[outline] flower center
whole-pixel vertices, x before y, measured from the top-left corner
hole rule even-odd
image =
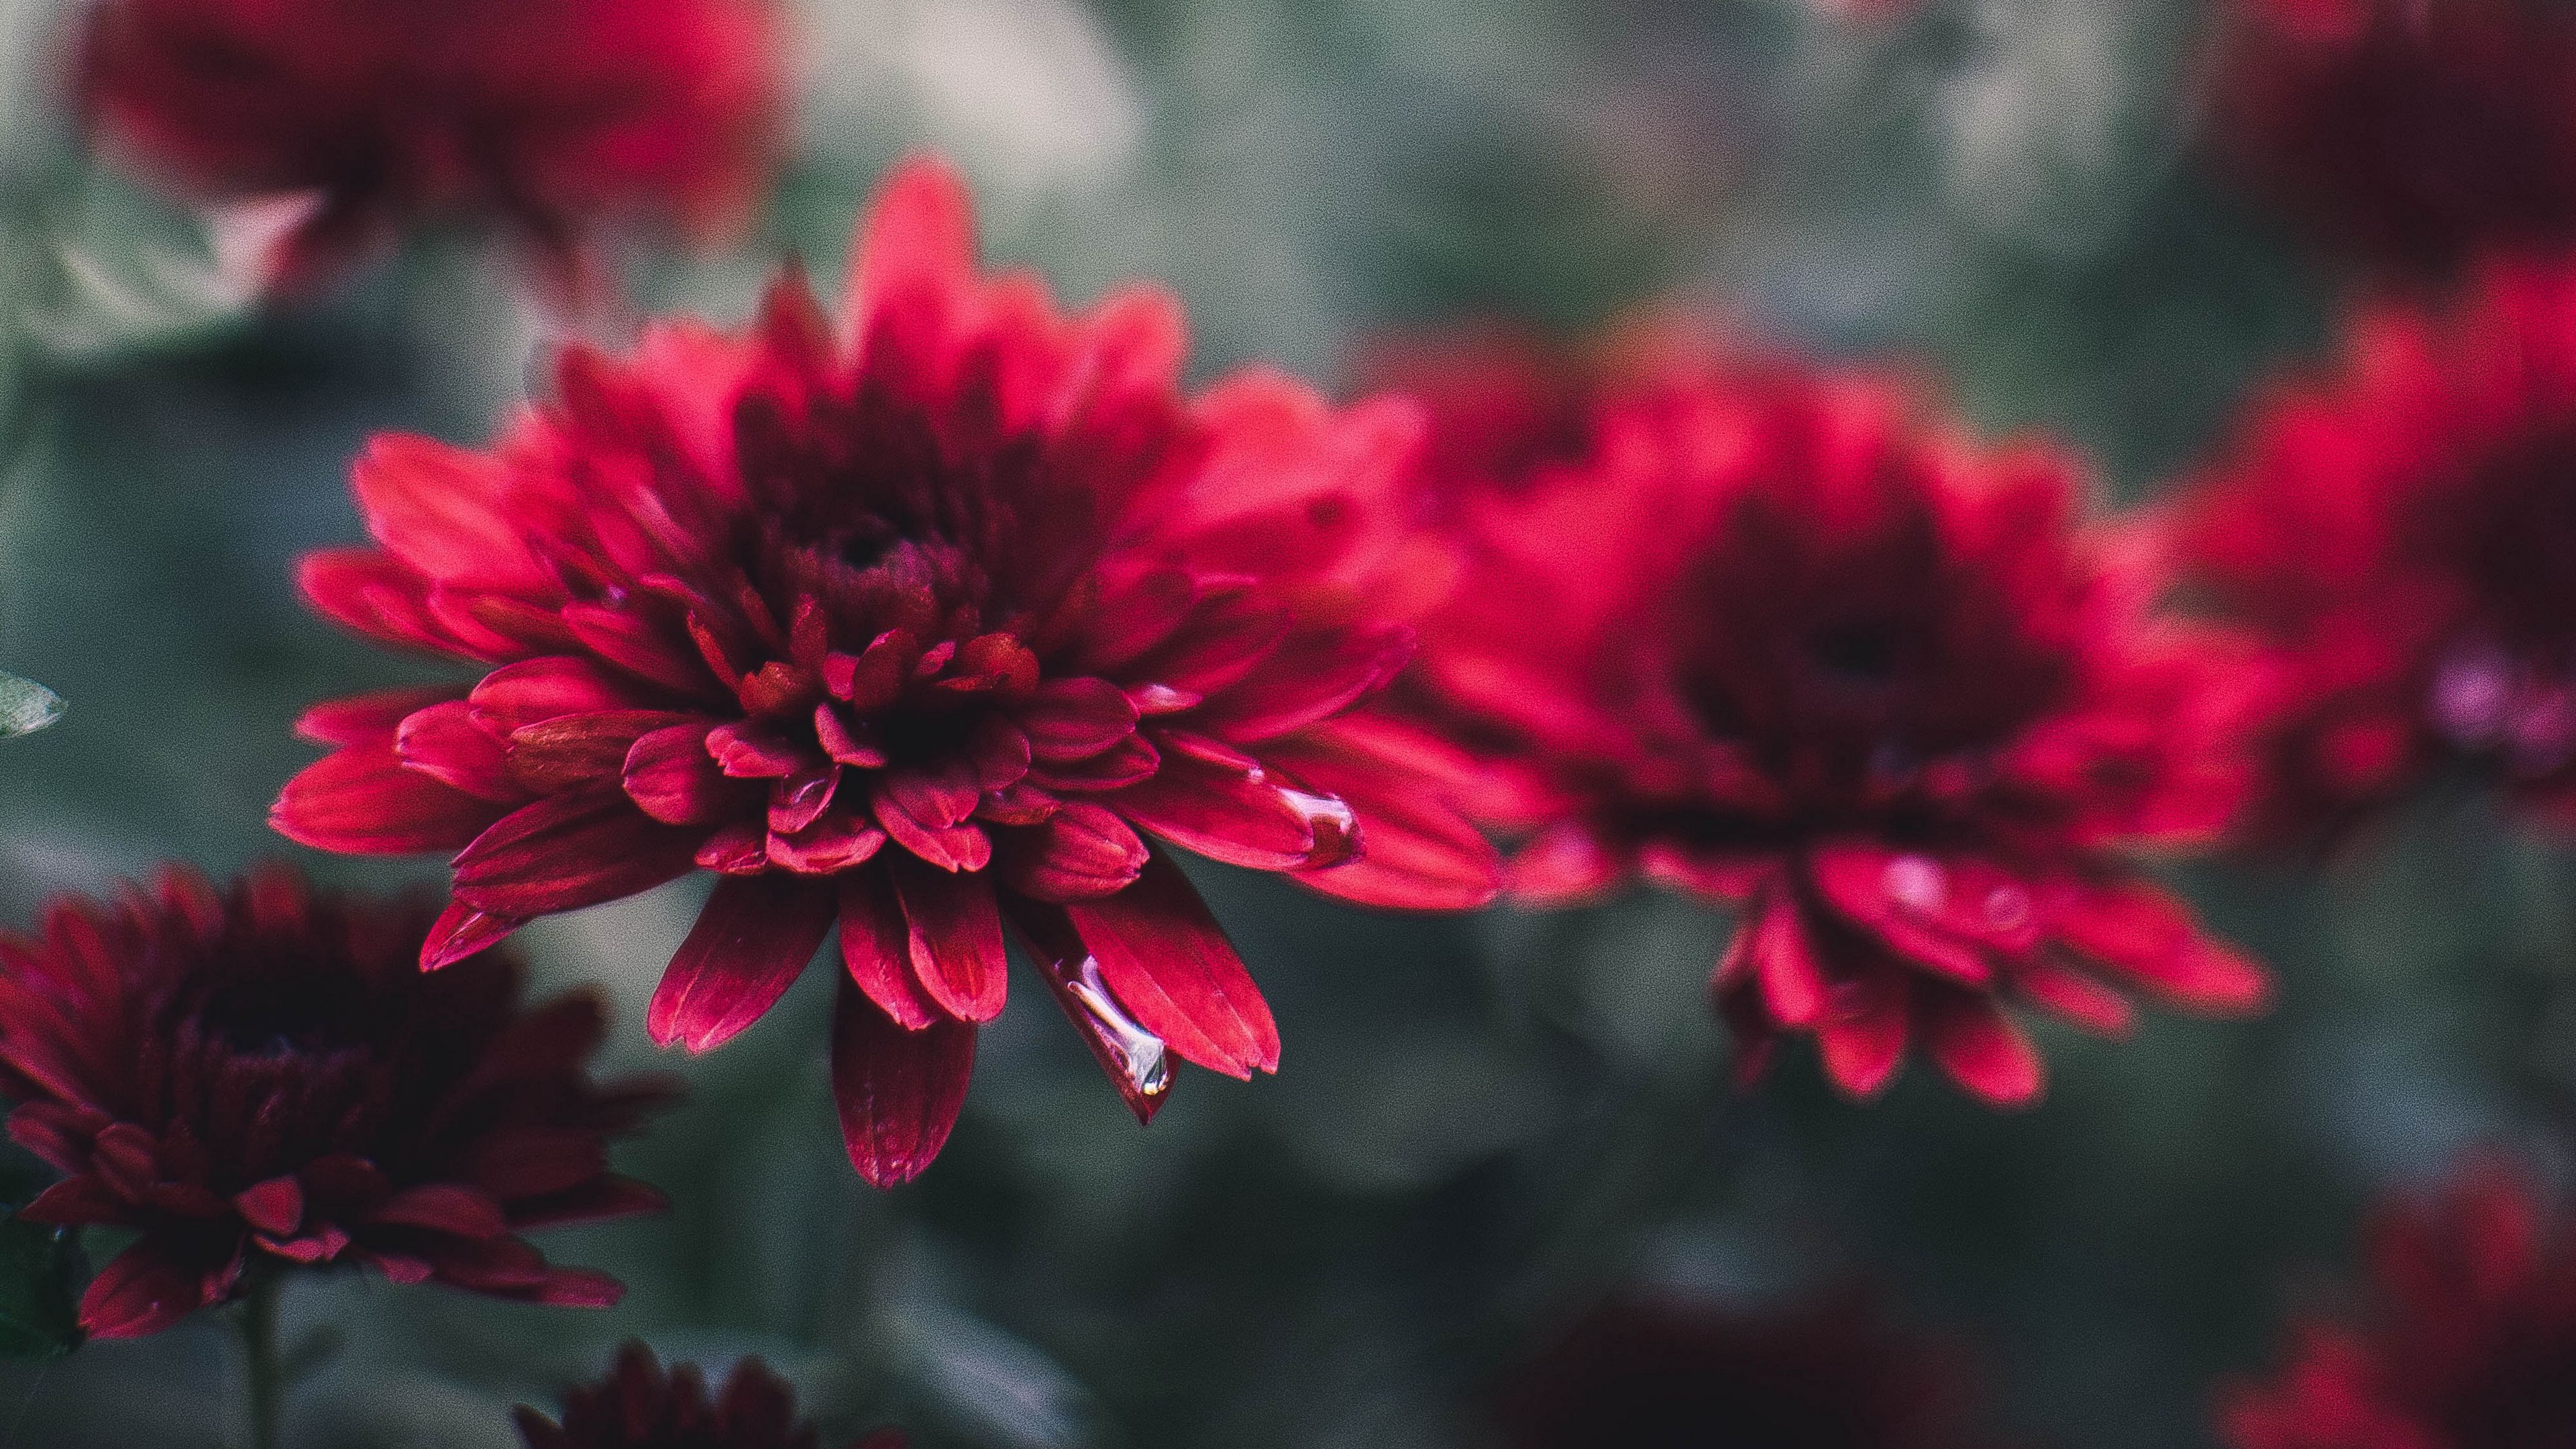
[[[324,1054],[365,1043],[359,1038],[378,1015],[364,986],[342,975],[300,972],[229,980],[212,988],[195,1014],[207,1038],[243,1058],[275,1059]]]

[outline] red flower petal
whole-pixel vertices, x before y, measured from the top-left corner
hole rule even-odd
[[[485,676],[468,695],[476,720],[502,739],[531,724],[559,717],[641,707],[653,702],[633,683],[579,656],[549,656],[506,665]]]
[[[438,970],[493,947],[525,923],[520,919],[489,914],[452,901],[435,921],[423,944],[420,959],[422,970]]]
[[[621,783],[630,750],[642,737],[686,720],[670,711],[619,710],[561,716],[520,727],[507,738],[508,773],[530,790],[553,794],[588,786]]]
[[[148,1237],[129,1246],[97,1274],[85,1292],[80,1309],[80,1324],[93,1338],[138,1338],[168,1328],[209,1301],[205,1277],[167,1256],[159,1244]]]
[[[626,794],[651,818],[672,825],[711,824],[742,815],[761,798],[759,787],[727,776],[708,751],[708,726],[701,722],[666,726],[637,738],[626,752],[620,777]]]
[[[950,1016],[968,1022],[990,1021],[1000,1014],[1007,994],[1006,953],[991,879],[981,872],[946,872],[898,855],[889,862],[888,873],[906,919],[909,958],[920,987]]]
[[[911,930],[885,871],[867,871],[844,876],[839,885],[840,948],[849,978],[881,1009],[907,1030],[918,1030],[952,1017],[924,988],[911,961]]]
[[[1141,827],[1208,858],[1254,869],[1279,870],[1330,865],[1354,853],[1355,824],[1346,806],[1334,798],[1306,792],[1256,766],[1242,767],[1205,758],[1166,736],[1160,767],[1152,778],[1108,796],[1107,803]]]
[[[638,893],[688,873],[702,836],[696,832],[657,824],[642,816],[622,793],[602,792],[548,797],[502,818],[473,839],[455,858],[455,893],[460,900],[489,913],[525,918],[588,906]]]
[[[1192,721],[1193,726],[1237,743],[1267,740],[1335,716],[1384,685],[1413,656],[1414,635],[1408,627],[1382,629],[1319,631],[1302,638],[1292,638],[1251,676],[1211,698]]]
[[[503,743],[474,725],[468,704],[458,699],[431,706],[405,718],[396,731],[396,750],[406,767],[484,800],[510,805],[524,800],[528,793],[509,776]]]
[[[1901,1062],[1909,1034],[1910,993],[1905,982],[1893,972],[1881,972],[1852,984],[1852,988],[1838,994],[1834,1011],[1816,1024],[1818,1043],[1828,1077],[1840,1089],[1856,1099],[1872,1096],[1883,1088]]]
[[[394,734],[405,718],[424,708],[461,697],[457,686],[435,685],[385,690],[316,705],[299,717],[293,728],[298,737],[313,743],[336,747],[369,743]]]
[[[397,1192],[369,1213],[369,1222],[393,1224],[473,1239],[495,1238],[508,1231],[510,1225],[499,1202],[481,1190],[455,1183],[434,1183],[415,1186]]]
[[[1255,1070],[1276,1072],[1280,1048],[1275,1019],[1247,971],[1185,876],[1164,855],[1154,853],[1132,886],[1102,899],[1069,903],[1064,908],[1110,989],[1142,1025],[1187,1060],[1244,1080]]]
[[[2228,947],[2201,934],[2186,907],[2164,892],[2141,881],[2085,890],[2059,914],[2056,930],[2069,946],[2177,1002],[2222,1015],[2258,1011],[2269,997],[2269,978],[2259,965]]]
[[[1015,721],[1028,739],[1032,759],[1057,763],[1083,759],[1107,749],[1134,734],[1139,714],[1126,693],[1108,681],[1087,676],[1046,681],[1016,712]]]
[[[301,1183],[292,1175],[273,1178],[243,1190],[233,1198],[233,1204],[252,1227],[271,1236],[282,1238],[293,1235],[302,1224],[305,1208],[305,1197]]]
[[[647,1030],[656,1042],[702,1052],[720,1046],[765,1014],[814,958],[838,911],[835,892],[820,883],[781,872],[721,879],[663,976],[649,1008]]]
[[[451,851],[471,841],[493,821],[495,806],[403,766],[389,736],[373,744],[347,747],[308,766],[287,783],[271,810],[270,825],[291,840],[318,849],[360,854],[402,854],[426,851]]]
[[[857,313],[853,320],[856,334],[863,342],[877,329],[883,303],[919,293],[944,294],[968,287],[976,253],[973,208],[961,183],[945,165],[930,156],[916,155],[905,159],[888,175],[859,231],[850,286]]]
[[[1945,1073],[1971,1094],[1996,1107],[2017,1107],[2035,1102],[2043,1088],[2043,1070],[2035,1047],[1990,997],[1957,992],[1941,992],[1930,1009],[1925,1022],[1928,1048]]]
[[[352,487],[370,534],[420,573],[439,582],[505,590],[540,590],[552,583],[547,571],[529,552],[523,527],[509,505],[509,473],[497,459],[413,435],[388,433],[375,436],[352,470]]]
[[[839,992],[832,1038],[833,1088],[849,1159],[862,1178],[875,1186],[890,1187],[913,1179],[931,1163],[947,1140],[963,1102],[970,1077],[977,1028],[961,1022],[940,1021],[918,1030],[906,1030],[874,1005],[857,987],[845,983]]]

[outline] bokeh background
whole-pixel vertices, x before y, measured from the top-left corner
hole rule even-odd
[[[1336,907],[1276,880],[1191,864],[1276,1007],[1288,1047],[1280,1076],[1245,1086],[1191,1071],[1143,1132],[1033,990],[984,1036],[974,1089],[947,1155],[911,1189],[868,1191],[832,1147],[821,972],[731,1048],[691,1062],[649,1048],[641,1008],[702,884],[539,924],[521,936],[545,986],[602,981],[618,1002],[615,1064],[685,1072],[693,1096],[620,1159],[674,1197],[670,1215],[546,1236],[550,1257],[613,1270],[633,1292],[606,1314],[534,1309],[334,1277],[288,1291],[289,1337],[330,1324],[345,1340],[294,1399],[295,1444],[502,1449],[508,1408],[598,1374],[622,1336],[710,1363],[757,1351],[795,1380],[827,1432],[900,1421],[929,1449],[1478,1445],[1496,1381],[1570,1315],[1623,1285],[1756,1305],[1866,1281],[1897,1323],[1957,1346],[2014,1442],[2113,1449],[2206,1445],[2210,1384],[2263,1363],[2283,1311],[2338,1302],[2363,1204],[2493,1142],[2559,1165],[2576,1111],[2576,873],[2462,790],[2315,866],[2217,862],[2180,880],[2211,921],[2276,967],[2279,1007],[2251,1025],[2152,1016],[2126,1044],[2050,1033],[2051,1095],[2033,1112],[1995,1115],[1914,1070],[1872,1107],[1835,1100],[1804,1051],[1740,1095],[1703,987],[1730,923],[1698,907],[1646,895],[1580,913],[1407,920]],[[719,257],[624,257],[643,305],[739,321],[782,256],[835,275],[862,198],[905,150],[938,147],[975,182],[989,249],[1084,297],[1131,273],[1166,278],[1190,303],[1201,375],[1253,357],[1334,379],[1369,335],[1482,314],[1573,330],[1677,293],[1822,354],[1904,360],[1990,430],[2049,429],[2091,453],[2109,498],[2152,497],[2208,443],[2249,381],[2321,348],[2335,291],[2259,204],[2230,189],[2200,135],[2201,7],[2151,0],[1933,0],[1895,18],[1801,0],[803,0],[795,160],[757,232]],[[72,706],[50,732],[0,746],[0,915],[176,856],[222,871],[292,849],[264,828],[268,800],[310,752],[286,728],[306,703],[419,674],[303,612],[288,579],[300,551],[359,538],[344,466],[370,431],[400,427],[473,443],[523,394],[557,332],[484,241],[434,235],[311,304],[251,307],[193,218],[87,158],[63,112],[57,64],[70,0],[0,0],[0,667],[45,681]],[[231,1430],[232,1344],[217,1314],[163,1335],[0,1370],[0,1447],[194,1449]],[[309,858],[319,875],[374,885],[428,877],[421,867]]]

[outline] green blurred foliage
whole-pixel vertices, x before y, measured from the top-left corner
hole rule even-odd
[[[1224,869],[1200,873],[1282,1019],[1284,1070],[1249,1086],[1187,1072],[1152,1129],[1139,1131],[1033,981],[983,1042],[973,1094],[947,1156],[913,1189],[873,1194],[841,1162],[825,1084],[823,972],[721,1054],[663,1061],[641,1039],[642,1006],[702,887],[685,884],[525,933],[546,987],[603,981],[618,1001],[614,1065],[683,1070],[693,1096],[620,1159],[673,1196],[668,1216],[547,1235],[552,1256],[616,1271],[634,1290],[615,1311],[575,1315],[337,1277],[297,1283],[283,1304],[291,1342],[328,1325],[344,1337],[289,1405],[298,1449],[502,1449],[509,1406],[601,1372],[621,1336],[710,1363],[757,1351],[790,1375],[831,1432],[901,1421],[930,1449],[1474,1445],[1488,1389],[1535,1340],[1612,1285],[1643,1282],[1749,1303],[1862,1277],[1885,1284],[1909,1325],[1973,1346],[2003,1420],[2024,1442],[2118,1449],[2204,1444],[2208,1384],[2259,1364],[2285,1307],[2334,1302],[2361,1204],[2494,1140],[2563,1170],[2576,1099],[2576,883],[2567,859],[2446,794],[2332,864],[2205,863],[2179,877],[2212,920],[2278,969],[2279,1008],[2251,1025],[2154,1017],[2122,1044],[2051,1035],[2049,1101],[2012,1117],[1967,1104],[1916,1068],[1878,1105],[1842,1103],[1794,1049],[1759,1092],[1737,1093],[1703,987],[1730,924],[1648,895],[1579,913],[1424,920],[1363,914]],[[2108,497],[2153,497],[2208,443],[2249,381],[2320,346],[2334,287],[2207,172],[2193,133],[2194,7],[2146,0],[1935,0],[1910,19],[1863,26],[1794,0],[1233,0],[805,0],[800,155],[759,234],[727,256],[623,258],[645,307],[739,320],[783,255],[833,278],[862,198],[904,150],[938,146],[976,181],[990,249],[1087,298],[1131,275],[1164,278],[1190,303],[1202,373],[1255,356],[1334,378],[1355,338],[1489,310],[1568,332],[1676,294],[1800,346],[1919,368],[1987,427],[2053,431],[2099,460]],[[68,0],[0,1],[0,659],[76,702],[57,727],[0,751],[0,905],[25,921],[43,896],[179,857],[222,871],[288,848],[262,825],[272,792],[310,753],[286,728],[311,700],[420,676],[423,667],[334,635],[294,601],[292,559],[358,537],[344,466],[375,429],[478,441],[527,389],[561,330],[514,292],[506,259],[469,238],[432,238],[309,306],[247,311],[198,221],[81,156],[49,69]],[[232,1430],[232,1339],[209,1317],[146,1342],[94,1345],[40,1370],[0,1369],[0,1447],[217,1446]],[[304,861],[325,877],[380,885],[433,877],[434,862]]]

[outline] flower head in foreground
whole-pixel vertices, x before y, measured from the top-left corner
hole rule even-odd
[[[1136,288],[1068,318],[1028,275],[977,276],[965,195],[935,163],[912,162],[893,179],[863,235],[847,334],[837,336],[798,278],[780,283],[748,337],[681,324],[653,328],[630,361],[569,352],[556,399],[483,454],[402,436],[378,439],[356,470],[355,491],[380,548],[320,554],[302,575],[313,604],[358,631],[476,662],[480,683],[345,701],[309,715],[305,731],[341,749],[288,784],[273,818],[295,840],[344,852],[454,850],[455,905],[423,957],[432,968],[535,917],[622,897],[701,868],[718,876],[713,896],[663,977],[648,1023],[657,1041],[712,1049],[763,1015],[838,924],[843,985],[831,1052],[847,1148],[871,1182],[908,1179],[937,1153],[962,1102],[977,1027],[1003,1009],[1006,924],[1030,947],[1050,988],[1140,1117],[1160,1100],[1169,1052],[1236,1077],[1275,1069],[1280,1044],[1269,1008],[1168,851],[1172,846],[1385,906],[1463,907],[1491,896],[1494,870],[1473,832],[1425,833],[1397,732],[1337,721],[1406,662],[1412,631],[1375,616],[1411,547],[1382,501],[1418,430],[1411,408],[1391,401],[1336,413],[1288,379],[1252,370],[1183,396],[1181,316],[1164,293]]]
[[[2576,1224],[2547,1218],[2532,1186],[2508,1168],[2490,1163],[2463,1175],[2433,1201],[2401,1205],[2382,1216],[2371,1246],[2376,1287],[2370,1317],[2359,1325],[2310,1323],[2296,1331],[2281,1372],[2268,1383],[2235,1385],[2223,1395],[2219,1430],[2230,1449],[2568,1449],[2576,1444]]]
[[[737,220],[761,189],[782,123],[775,12],[762,0],[107,0],[88,16],[78,68],[83,108],[112,144],[196,199],[287,218],[263,261],[264,281],[281,290],[305,285],[417,222],[496,215],[558,272],[579,273],[583,231],[596,221],[641,214],[703,232]]]
[[[0,938],[0,1086],[15,1101],[10,1136],[69,1175],[23,1210],[35,1222],[132,1228],[141,1236],[96,1277],[80,1307],[83,1327],[101,1337],[141,1336],[235,1295],[247,1274],[335,1264],[360,1264],[398,1283],[432,1280],[495,1296],[581,1306],[615,1302],[620,1285],[598,1273],[552,1267],[517,1234],[531,1227],[653,1210],[659,1194],[606,1168],[603,1140],[633,1127],[669,1090],[656,1082],[593,1083],[584,1066],[604,1034],[599,1002],[584,995],[522,1010],[517,966],[502,953],[476,953],[435,978],[415,967],[435,907],[331,896],[271,867],[222,892],[180,869],[104,903],[69,898],[50,907],[40,936]]]
[[[526,1449],[820,1449],[819,1432],[797,1419],[793,1389],[754,1357],[739,1360],[712,1401],[697,1368],[684,1364],[665,1371],[647,1346],[632,1340],[621,1347],[611,1374],[599,1384],[568,1392],[560,1423],[524,1406],[515,1415]],[[901,1433],[880,1430],[853,1443],[849,1449],[905,1449]]]
[[[1503,1443],[1514,1449],[1732,1449],[1962,1449],[1990,1442],[1968,1430],[1962,1376],[1954,1355],[1938,1346],[1906,1341],[1880,1323],[1864,1299],[1849,1295],[1811,1307],[1749,1314],[1650,1299],[1616,1303],[1592,1312],[1540,1357],[1518,1369],[1499,1407]]]
[[[2491,246],[2554,248],[2576,239],[2576,13],[2546,0],[2237,0],[2221,22],[2212,117],[2218,144],[2245,178],[2337,249],[2402,273],[2443,272],[2472,251]]]
[[[2082,524],[2078,472],[2046,447],[1982,451],[1935,421],[1899,386],[1742,357],[1681,374],[1648,358],[1595,382],[1578,456],[1553,458],[1507,486],[1490,486],[1470,522],[1466,584],[1427,630],[1419,687],[1457,731],[1529,783],[1517,801],[1475,807],[1529,837],[1511,864],[1516,893],[1542,903],[1597,896],[1635,875],[1744,907],[1744,926],[1715,975],[1720,1001],[1756,1069],[1780,1033],[1815,1032],[1831,1078],[1854,1095],[1877,1091],[1917,1039],[1955,1081],[1990,1103],[2022,1103],[2041,1091],[2041,1063],[2005,1006],[2023,1002],[2100,1032],[2125,1029],[2131,1012],[2104,974],[2200,1009],[2243,1011],[2263,998],[2259,969],[2200,932],[2184,908],[2125,863],[2123,847],[2204,836],[2224,821],[2239,788],[2229,742],[2243,706],[2227,641],[2154,612],[2162,578],[2142,536]]]
[[[2269,840],[2334,835],[2384,806],[2445,762],[2471,764],[2545,819],[2576,811],[2576,270],[2499,267],[2481,272],[2459,309],[2445,316],[2393,305],[2360,318],[2336,372],[2283,385],[2258,401],[2182,507],[2192,569],[2216,601],[2268,636],[2275,661],[2265,771],[2252,829]]]

